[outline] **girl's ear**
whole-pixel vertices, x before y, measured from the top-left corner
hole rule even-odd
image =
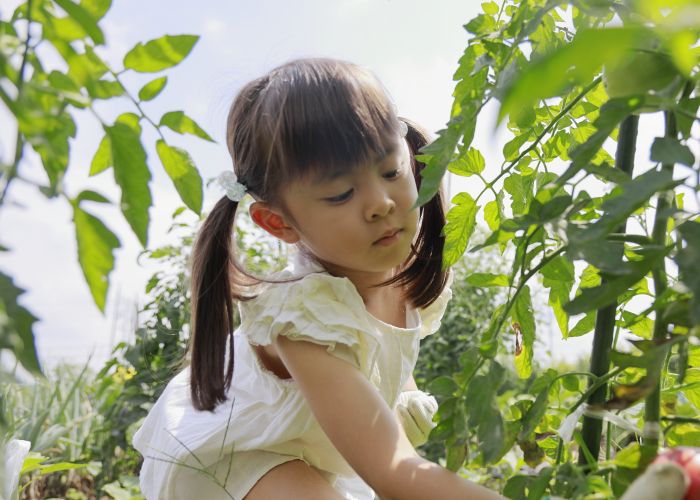
[[[291,227],[287,225],[283,217],[272,209],[267,203],[255,201],[249,206],[249,212],[252,219],[257,225],[272,235],[289,244],[296,243],[301,239]]]

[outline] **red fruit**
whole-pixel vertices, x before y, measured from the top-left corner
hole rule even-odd
[[[661,463],[674,462],[683,467],[690,480],[690,484],[683,499],[684,500],[700,500],[700,449],[698,448],[683,446],[679,446],[664,453],[656,457],[652,463],[657,464]]]

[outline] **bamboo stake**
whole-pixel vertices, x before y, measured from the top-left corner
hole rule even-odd
[[[602,376],[610,371],[610,354],[613,342],[617,301],[597,311],[590,367],[589,371],[597,376]],[[629,115],[620,123],[615,161],[615,167],[631,175],[634,167],[634,159],[639,119],[639,115]],[[594,458],[598,459],[600,451],[603,421],[589,417],[584,417],[581,434],[584,442]],[[600,405],[605,402],[608,392],[608,384],[606,383],[589,396],[587,403],[593,405]],[[579,453],[579,465],[588,465],[588,461],[583,453]],[[626,233],[626,222],[617,229],[616,233]]]

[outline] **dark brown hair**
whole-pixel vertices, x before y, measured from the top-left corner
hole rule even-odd
[[[355,168],[383,151],[396,140],[400,126],[387,92],[373,72],[356,64],[332,59],[311,58],[291,61],[244,86],[236,96],[229,112],[227,128],[227,143],[238,179],[254,197],[286,212],[280,200],[282,187],[308,175],[325,176]],[[214,207],[199,232],[192,257],[192,302],[191,337],[189,347],[192,401],[195,409],[213,411],[218,404],[224,402],[233,376],[234,302],[250,300],[249,287],[269,280],[251,275],[237,258],[232,232],[238,204],[224,196]],[[447,271],[441,268],[444,237],[440,236],[446,220],[442,190],[420,209],[420,227],[411,252],[395,277],[379,286],[393,285],[401,287],[405,298],[412,307],[425,308],[438,298],[446,284]],[[424,165],[413,157],[431,140],[430,134],[414,122],[402,118],[408,125],[407,139],[416,184],[420,187]],[[226,363],[227,343],[230,354]]]

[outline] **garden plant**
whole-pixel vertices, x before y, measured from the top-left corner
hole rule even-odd
[[[545,498],[619,498],[664,447],[700,446],[700,247],[698,142],[700,1],[694,0],[506,0],[481,4],[483,12],[464,26],[471,36],[454,77],[456,84],[448,125],[418,158],[426,164],[417,206],[427,202],[438,190],[447,171],[470,179],[470,191],[454,195],[445,230],[444,266],[455,266],[455,290],[470,291],[450,305],[443,330],[425,342],[415,375],[419,385],[440,399],[435,428],[423,452],[456,472],[498,489],[513,500]],[[37,187],[48,196],[65,196],[73,208],[80,263],[97,304],[103,308],[117,239],[99,219],[82,210],[82,201],[109,202],[92,190],[68,197],[62,188],[69,163],[68,138],[76,135],[72,113],[92,109],[95,100],[124,97],[133,108],[111,124],[102,123],[106,135],[93,160],[91,175],[111,169],[122,190],[121,208],[132,229],[146,248],[149,167],[139,138],[141,123],[211,139],[183,112],[171,112],[156,120],[144,113],[141,103],[155,97],[167,83],[163,76],[133,95],[120,84],[121,71],[157,72],[177,64],[192,50],[196,36],[165,37],[137,46],[124,57],[124,69],[111,69],[94,52],[104,40],[97,23],[109,7],[109,0],[31,0],[16,10],[11,23],[0,23],[0,97],[19,122],[15,163],[2,166],[0,209],[8,202],[7,187],[22,179],[22,153],[30,146],[40,155],[51,185]],[[120,345],[98,378],[102,421],[89,450],[71,436],[54,439],[62,451],[51,459],[57,462],[100,462],[104,489],[112,495],[135,486],[129,475],[139,469],[127,439],[176,371],[188,335],[187,275],[188,236],[181,246],[148,251],[146,256],[174,263],[173,275],[155,275],[147,287],[153,298],[134,345]],[[588,369],[537,367],[537,291],[542,289],[563,338],[587,336],[592,344]],[[16,303],[20,291],[8,276],[0,275],[0,347],[12,349],[26,369],[39,373],[31,329],[35,317]],[[201,213],[202,181],[187,153],[167,143],[163,135],[155,149],[187,208]],[[473,140],[478,123],[494,110],[509,134],[500,165],[490,165]],[[284,263],[281,248],[274,261],[260,261],[259,242],[244,230],[236,236],[250,263],[263,272]],[[56,424],[78,421],[71,429],[86,429],[88,411],[80,402],[80,375],[72,392],[77,413],[51,410]],[[34,47],[40,42],[54,45],[70,71],[45,73]],[[663,115],[665,132],[648,144],[637,140],[639,127]],[[47,431],[14,418],[6,419],[5,437],[18,437],[21,432]],[[509,266],[469,267],[469,259],[501,254]],[[475,244],[478,221],[491,231]],[[652,168],[634,164],[635,154],[652,160]],[[41,34],[17,26],[41,23]]]
[[[700,266],[700,225],[697,220],[698,166],[689,144],[697,140],[692,134],[700,99],[696,96],[698,20],[698,2],[651,0],[617,2],[605,0],[564,2],[544,1],[482,3],[483,13],[464,26],[473,36],[460,61],[450,121],[437,140],[421,151],[427,165],[417,205],[433,196],[447,170],[484,184],[476,199],[466,192],[455,195],[447,219],[444,267],[454,264],[466,251],[477,252],[493,244],[513,251],[511,272],[502,275],[475,273],[466,279],[472,285],[503,288],[509,298],[495,310],[490,326],[482,334],[480,346],[460,355],[461,372],[436,379],[427,388],[444,397],[432,436],[447,445],[447,467],[459,470],[468,458],[482,464],[496,464],[517,444],[532,467],[549,456],[550,464],[534,476],[514,475],[503,492],[511,498],[539,498],[548,493],[569,498],[621,495],[629,483],[653,459],[661,445],[698,444],[699,378],[697,336],[700,332]],[[520,399],[504,411],[496,399],[504,371],[497,359],[500,338],[508,331],[516,339],[513,362],[520,377],[531,376],[536,326],[530,289],[536,278],[549,290],[549,302],[564,338],[593,333],[590,369],[584,373],[545,372],[529,389],[532,398]],[[513,137],[505,144],[500,172],[486,179],[484,155],[471,144],[480,115],[492,99],[499,100],[498,119],[505,122]],[[652,112],[664,113],[666,133],[649,144],[636,144],[639,119]],[[613,439],[614,428],[626,422],[609,410],[625,413],[639,437],[623,450]],[[568,425],[582,417],[580,408],[586,411],[581,430],[540,439],[570,415]],[[480,214],[493,232],[482,245],[468,245]],[[643,173],[634,169],[635,149],[647,151],[655,167]],[[648,295],[648,307],[638,312],[627,308],[637,295]],[[620,331],[635,335],[633,352],[623,351]],[[606,418],[606,447],[601,458],[601,439]],[[693,196],[690,212],[683,209],[685,195]],[[574,263],[586,265],[577,281]],[[570,316],[584,314],[571,328]],[[573,451],[579,456],[576,464],[569,459]],[[614,157],[604,147],[614,146]]]

